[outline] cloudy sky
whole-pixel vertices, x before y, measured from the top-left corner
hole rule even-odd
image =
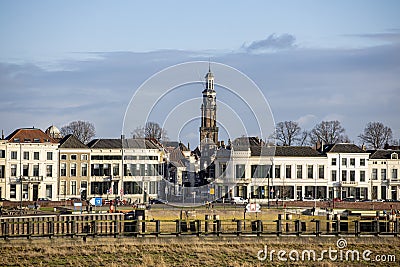
[[[125,112],[130,100],[141,84],[154,74],[174,64],[197,60],[217,62],[229,65],[244,73],[256,83],[269,103],[275,121],[292,120],[298,121],[303,129],[310,129],[322,120],[340,120],[351,140],[359,144],[358,136],[369,121],[380,121],[392,128],[395,139],[400,139],[400,1],[377,1],[236,1],[108,1],[35,1],[1,0],[0,5],[0,125],[6,136],[16,128],[33,126],[44,129],[51,124],[61,127],[74,119],[94,122],[98,137],[116,138],[120,136]],[[197,125],[192,133],[186,132],[186,136],[170,136],[191,142],[198,130]]]

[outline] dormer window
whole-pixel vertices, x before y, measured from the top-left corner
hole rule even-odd
[[[31,139],[27,138],[26,139],[25,137],[24,142],[31,142]]]
[[[38,138],[34,138],[33,141],[35,143],[40,143],[40,139]]]
[[[16,143],[20,142],[20,139],[18,138],[14,138],[14,142],[16,142]]]
[[[396,153],[392,153],[391,155],[391,159],[396,159],[397,161],[398,157],[398,154]]]

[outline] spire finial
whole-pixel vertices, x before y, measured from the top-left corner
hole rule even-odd
[[[210,57],[209,59],[209,72],[211,72]]]

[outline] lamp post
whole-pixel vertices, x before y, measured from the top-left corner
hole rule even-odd
[[[21,186],[20,191],[20,215],[22,215],[22,207],[23,191],[23,186],[22,169],[22,146],[21,141],[19,141],[20,151],[20,182]]]

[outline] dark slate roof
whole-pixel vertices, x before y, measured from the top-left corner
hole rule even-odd
[[[181,151],[189,151],[188,147],[186,147],[183,143],[176,141],[164,141],[163,143],[162,141],[162,144],[165,148],[170,147],[177,148],[179,147]]]
[[[367,152],[371,153],[370,158],[371,159],[391,159],[391,155],[394,153],[398,153],[396,154],[400,155],[400,150],[372,150]]]
[[[306,146],[277,146],[275,152],[275,156],[279,156],[296,157],[319,157],[323,156],[323,155],[314,149],[310,147]]]
[[[355,144],[343,143],[340,143],[336,144],[325,145],[322,153],[368,153],[356,145]]]
[[[79,149],[83,148],[84,149],[89,147],[87,146],[80,141],[77,137],[71,134],[70,134],[66,136],[59,141],[59,148],[66,148]]]
[[[121,139],[94,139],[88,143],[88,147],[91,148],[98,148],[109,149],[122,148],[121,141]]]
[[[172,164],[177,167],[185,167],[184,161],[186,160],[182,152],[179,148],[175,148],[170,152],[169,159]]]
[[[124,148],[130,148],[155,149],[161,149],[161,147],[151,140],[146,139],[142,138],[136,138],[132,139],[124,139]],[[122,148],[122,143],[121,139],[95,139],[90,142],[89,141],[88,147],[92,148],[113,149],[118,149]]]

